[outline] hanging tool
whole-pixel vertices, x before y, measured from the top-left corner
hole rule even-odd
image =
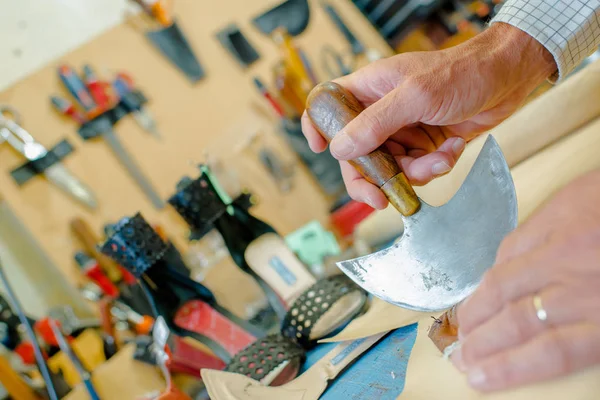
[[[315,73],[311,63],[306,53],[300,48],[298,48],[298,53],[300,57],[304,68],[313,86],[318,85],[319,81]]]
[[[254,77],[253,81],[254,84],[261,94],[267,101],[278,116],[282,118],[286,118],[285,112],[283,108],[277,101],[258,77]]]
[[[157,23],[163,28],[156,30],[149,30],[145,32],[146,36],[162,54],[176,66],[194,83],[201,79],[205,73],[186,38],[176,21],[172,17],[171,13],[166,4],[166,0],[132,0],[137,3],[152,21]]]
[[[128,172],[148,198],[157,209],[162,209],[165,204],[148,179],[144,175],[139,167],[124,147],[113,131],[112,123],[108,117],[104,115],[100,115],[96,121],[97,129],[102,132],[102,136],[108,144],[122,165]],[[95,116],[99,115],[98,108],[96,101],[102,101],[106,93],[102,94],[98,91],[94,93],[90,94],[85,85],[77,75],[71,68],[62,65],[59,69],[59,75],[63,83],[67,89],[88,114]]]
[[[88,115],[91,113],[98,113],[97,106],[92,97],[92,96],[84,84],[77,75],[76,71],[71,67],[67,65],[62,65],[58,67],[59,77],[73,98],[77,100],[77,101]]]
[[[496,253],[501,242],[517,225],[517,206],[515,190],[508,166],[496,141],[490,135],[465,181],[453,199],[441,207],[432,207],[418,198],[408,180],[391,155],[380,148],[366,156],[349,161],[367,180],[381,189],[392,205],[403,215],[404,233],[401,239],[391,247],[370,255],[338,263],[341,270],[364,289],[387,302],[413,310],[431,312],[444,310],[462,301],[476,289],[484,274],[494,263]],[[328,82],[315,87],[307,102],[308,116],[322,136],[329,141],[365,108],[354,95],[336,83]]]
[[[329,45],[324,45],[321,50],[321,56],[323,65],[323,69],[327,72],[329,79],[335,79],[352,73],[356,64],[356,57],[350,53],[342,54]],[[346,61],[345,57],[350,59]],[[331,65],[333,62],[334,66]]]
[[[282,27],[292,36],[296,36],[302,33],[307,28],[310,18],[310,10],[308,0],[287,0],[258,16],[253,19],[253,23],[263,34],[270,35],[276,29]]]
[[[322,5],[326,12],[329,17],[339,30],[350,45],[351,46],[352,54],[356,56],[364,53],[365,49],[364,45],[358,40],[349,28],[342,19],[335,8],[327,2],[323,1]]]
[[[83,80],[97,107],[100,112],[104,112],[113,107],[114,106],[114,102],[108,94],[108,90],[109,85],[105,82],[100,81],[90,65],[84,65],[83,70]]]
[[[92,382],[90,373],[86,370],[78,356],[75,353],[65,338],[54,320],[50,319],[49,321],[49,325],[58,344],[60,349],[69,358],[82,380],[89,395],[91,400],[101,400]]]
[[[163,26],[169,26],[173,23],[172,19],[171,14],[167,8],[167,1],[163,0],[132,0],[137,4],[150,16]]]
[[[113,83],[113,88],[126,108],[131,111],[136,121],[141,128],[155,136],[156,138],[160,139],[161,135],[157,127],[155,120],[147,110],[137,102],[133,102],[131,98],[127,95],[133,91],[133,81],[126,73],[119,73]]]
[[[75,106],[70,102],[68,100],[58,96],[51,96],[51,100],[52,104],[57,111],[62,114],[71,118],[76,122],[81,125],[87,122],[88,120],[83,114],[79,112]]]
[[[0,106],[0,143],[5,141],[9,144],[31,162],[37,162],[48,157],[56,157],[53,153],[49,153],[45,147],[36,141],[30,133],[21,127],[21,118],[16,109],[8,106]],[[59,162],[55,162],[41,172],[50,182],[89,208],[94,209],[97,207],[97,201],[95,196],[90,189]]]
[[[272,38],[279,48],[283,62],[287,70],[294,74],[305,97],[312,88],[311,80],[300,55],[298,49],[295,45],[291,36],[282,28],[279,28],[272,32]]]

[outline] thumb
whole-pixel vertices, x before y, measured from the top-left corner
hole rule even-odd
[[[335,136],[330,145],[330,150],[333,156],[339,160],[349,160],[369,153],[376,149],[392,135],[405,126],[417,122],[419,118],[416,113],[419,109],[413,104],[409,104],[406,98],[400,95],[399,89],[394,89],[382,98],[368,107],[349,123]]]

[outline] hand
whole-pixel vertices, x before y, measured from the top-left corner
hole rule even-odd
[[[461,370],[467,373],[471,386],[484,391],[498,390],[559,377],[596,364],[600,364],[600,208],[600,171],[596,171],[569,185],[539,212],[506,239],[498,252],[497,263],[485,276],[478,290],[458,308],[459,337],[463,347],[452,355],[452,362]],[[532,298],[538,295],[547,314],[546,322],[538,319]]]
[[[434,178],[449,172],[464,149],[466,141],[495,126],[512,114],[536,87],[557,69],[551,54],[539,43],[522,31],[507,24],[497,23],[476,37],[458,46],[442,51],[407,53],[380,60],[336,81],[354,94],[367,108],[335,137],[330,147],[333,156],[339,160],[348,193],[353,198],[380,209],[387,205],[387,200],[379,189],[362,178],[346,161],[366,154],[385,144],[413,185],[422,185]],[[328,144],[317,132],[305,113],[302,119],[303,130],[313,152],[323,152]]]

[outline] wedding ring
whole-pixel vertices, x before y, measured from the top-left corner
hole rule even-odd
[[[539,320],[543,322],[545,322],[546,321],[548,316],[546,311],[543,306],[541,297],[539,295],[535,295],[533,298],[533,304],[536,311],[536,315]]]

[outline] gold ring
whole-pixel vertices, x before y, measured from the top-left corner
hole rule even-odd
[[[539,320],[543,322],[547,320],[548,314],[547,316],[547,312],[543,307],[542,300],[540,296],[536,294],[533,298],[533,303],[534,307],[536,310],[536,315]]]

